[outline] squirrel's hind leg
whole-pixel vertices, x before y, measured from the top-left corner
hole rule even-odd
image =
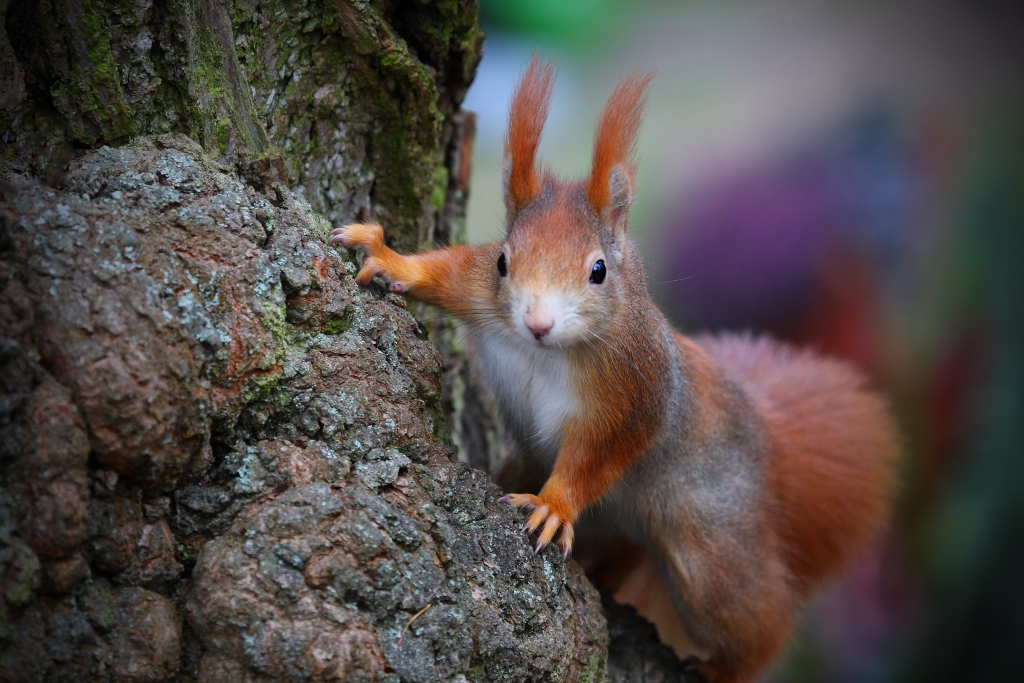
[[[724,539],[704,543],[691,539],[684,547],[666,548],[653,559],[664,590],[660,605],[673,604],[681,632],[689,637],[699,671],[711,683],[752,683],[782,653],[791,632],[794,619],[802,603],[802,596],[781,559],[769,553],[749,556]],[[672,644],[679,655],[686,654]]]
[[[640,561],[634,565],[626,576],[622,578],[613,596],[616,602],[633,606],[638,613],[654,625],[662,642],[672,648],[680,659],[692,658],[699,661],[708,655],[697,648],[681,621],[656,564],[649,554],[645,553]]]

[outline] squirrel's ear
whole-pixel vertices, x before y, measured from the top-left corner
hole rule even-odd
[[[592,207],[616,229],[625,227],[634,194],[636,169],[635,154],[637,136],[642,120],[647,88],[654,74],[630,76],[618,85],[608,101],[596,131],[591,174],[587,184],[587,197]]]
[[[536,165],[536,154],[541,134],[548,112],[554,79],[554,65],[550,62],[540,62],[536,52],[517,85],[510,106],[508,127],[506,135],[503,168],[503,181],[506,207],[510,215],[514,215],[539,194],[541,189],[541,180]]]
[[[608,182],[609,194],[606,209],[606,214],[614,230],[625,229],[629,212],[634,198],[635,177],[635,167],[629,168],[620,165],[612,168],[610,172]]]

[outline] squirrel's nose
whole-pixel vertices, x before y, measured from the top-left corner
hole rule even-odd
[[[523,312],[523,322],[536,341],[539,341],[551,332],[555,324],[556,320],[551,302],[543,299],[539,299],[530,303]]]
[[[549,320],[543,321],[532,321],[527,323],[527,326],[530,331],[538,341],[547,334],[549,333],[553,326],[553,321]]]

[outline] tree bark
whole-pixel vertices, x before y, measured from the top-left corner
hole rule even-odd
[[[464,449],[476,452],[488,437],[476,425],[473,377],[449,350],[446,396],[442,396],[442,355],[401,299],[375,287],[357,288],[353,255],[327,245],[331,226],[357,219],[380,219],[391,243],[407,250],[461,238],[473,117],[458,108],[481,53],[475,3],[431,2],[152,0],[0,0],[0,126],[3,142],[0,196],[0,486],[0,680],[285,681],[682,680],[677,664],[646,635],[651,650],[622,645],[637,634],[636,616],[615,609],[612,650],[600,599],[577,565],[549,549],[536,557],[484,472],[454,462],[449,419]]]

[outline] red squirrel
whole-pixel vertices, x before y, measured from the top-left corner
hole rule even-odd
[[[364,222],[335,229],[331,240],[366,252],[356,280],[364,285],[380,275],[389,288],[466,320],[500,407],[519,440],[520,452],[503,465],[497,482],[517,491],[500,500],[532,511],[524,530],[537,534],[537,551],[553,541],[568,555],[577,524],[583,563],[598,570],[620,601],[635,605],[674,649],[712,683],[741,683],[755,679],[781,652],[810,590],[865,548],[885,522],[898,447],[883,398],[865,388],[865,379],[850,366],[767,339],[733,335],[687,337],[674,330],[650,297],[641,258],[626,231],[635,189],[635,146],[650,76],[627,77],[612,94],[597,128],[590,178],[567,183],[539,168],[535,158],[552,91],[554,67],[534,58],[515,87],[505,141],[504,180],[507,226],[503,240],[483,245],[455,245],[415,255],[400,255],[384,245],[381,226]]]

